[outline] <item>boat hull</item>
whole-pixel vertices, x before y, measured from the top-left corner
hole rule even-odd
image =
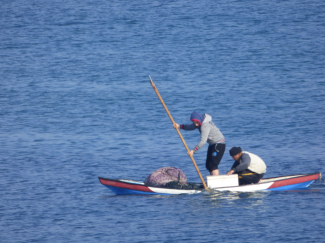
[[[230,191],[239,192],[262,191],[277,191],[294,190],[306,188],[316,180],[320,178],[320,172],[317,173],[294,175],[263,179],[260,183],[247,185],[227,187],[215,188],[211,188],[212,191]],[[163,187],[150,187],[145,185],[144,182],[138,181],[119,179],[111,179],[100,177],[99,178],[100,183],[108,188],[117,195],[150,195],[157,194],[162,195],[185,194],[193,194],[202,193],[205,189],[175,189]]]

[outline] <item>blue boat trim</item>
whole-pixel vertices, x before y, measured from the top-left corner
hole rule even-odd
[[[114,192],[115,194],[120,195],[137,195],[135,194],[142,195],[172,195],[170,194],[166,194],[153,192],[149,192],[134,190],[122,188],[116,187],[105,185],[108,188]]]
[[[281,191],[290,190],[306,188],[315,181],[313,180],[309,181],[308,181],[301,183],[289,185],[275,188],[267,189],[269,191]]]

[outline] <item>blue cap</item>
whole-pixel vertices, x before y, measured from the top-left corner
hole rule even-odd
[[[203,121],[203,116],[199,113],[197,111],[193,111],[195,112],[192,112],[190,119],[192,122],[197,121],[200,123],[201,126]]]

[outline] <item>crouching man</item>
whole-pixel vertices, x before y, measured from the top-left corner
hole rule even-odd
[[[227,174],[228,175],[234,174],[238,174],[239,181],[239,185],[253,184],[256,183],[260,182],[266,171],[266,166],[264,162],[261,158],[254,154],[244,151],[239,147],[233,147],[229,152],[231,157],[235,160],[235,161],[231,169]]]

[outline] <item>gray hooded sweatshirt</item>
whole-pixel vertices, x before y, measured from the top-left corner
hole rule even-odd
[[[181,129],[188,130],[192,130],[199,129],[199,130],[201,134],[201,139],[199,143],[195,146],[194,150],[196,151],[200,149],[204,146],[206,142],[210,145],[212,145],[218,143],[225,143],[225,139],[223,135],[220,131],[214,124],[212,121],[212,117],[208,114],[204,114],[203,117],[203,121],[201,126],[200,127],[196,127],[194,123],[181,125]]]

